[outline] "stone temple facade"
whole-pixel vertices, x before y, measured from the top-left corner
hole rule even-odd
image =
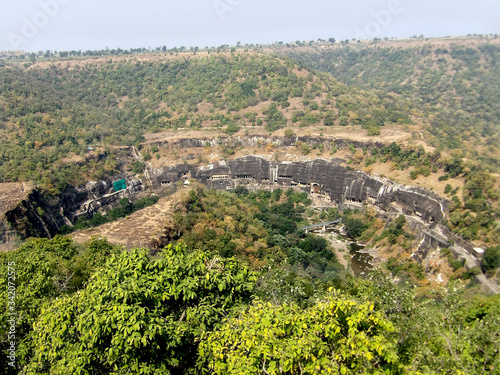
[[[334,159],[330,161],[319,159],[308,162],[271,162],[259,157],[248,156],[231,161],[206,166],[188,165],[180,165],[173,167],[167,167],[150,171],[150,177],[153,188],[158,189],[176,184],[180,181],[194,179],[208,187],[222,190],[233,189],[238,186],[244,186],[252,190],[267,188],[280,188],[295,187],[309,193],[316,194],[325,198],[336,204],[341,205],[371,204],[387,211],[398,211],[407,215],[414,215],[419,217],[425,222],[431,224],[440,222],[445,216],[448,209],[449,202],[436,194],[424,188],[401,185],[379,177],[362,172],[348,170]]]

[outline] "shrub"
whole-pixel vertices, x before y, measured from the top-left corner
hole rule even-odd
[[[379,126],[370,126],[368,129],[367,135],[369,136],[373,136],[380,135],[381,131]]]
[[[482,263],[482,267],[485,271],[497,269],[500,265],[500,246],[496,246],[494,247],[490,247],[486,249],[483,258]]]

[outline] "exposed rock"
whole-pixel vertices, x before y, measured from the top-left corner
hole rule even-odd
[[[320,159],[308,162],[271,162],[259,157],[249,156],[226,162],[222,161],[212,165],[193,165],[185,164],[157,169],[146,169],[147,182],[155,192],[168,187],[176,189],[179,181],[184,182],[193,178],[211,188],[220,189],[232,189],[238,186],[245,186],[252,190],[281,187],[297,187],[342,208],[352,205],[371,204],[385,211],[399,212],[419,217],[423,224],[423,228],[431,229],[444,218],[448,209],[448,202],[434,193],[422,188],[400,185],[387,180],[361,172],[351,171],[342,166],[338,160],[329,161]],[[108,179],[96,182],[89,182],[83,186],[70,189],[55,197],[35,189],[24,199],[5,213],[5,218],[11,228],[23,238],[34,236],[43,237],[50,237],[56,234],[62,225],[71,225],[80,217],[85,215],[92,216],[95,212],[108,210],[118,205],[119,199],[126,197],[133,200],[145,188],[143,183],[134,176],[117,176],[112,180]],[[126,179],[126,190],[115,191],[113,181]],[[204,145],[204,140],[185,140],[187,146]],[[4,242],[8,224],[4,225],[0,241]],[[437,237],[430,232],[426,237],[430,243]]]
[[[206,166],[181,165],[152,170],[150,174],[155,178],[151,181],[157,190],[163,186],[175,185],[177,181],[189,178],[193,178],[209,187],[219,189],[232,189],[241,185],[253,188],[270,186],[297,187],[308,193],[318,194],[327,197],[333,202],[340,206],[351,203],[368,204],[373,204],[387,211],[391,210],[420,217],[425,222],[431,224],[440,222],[445,216],[448,209],[449,202],[434,193],[422,188],[402,185],[361,172],[349,171],[338,162],[319,159],[309,162],[280,163],[268,161],[258,157],[249,156],[235,160]]]
[[[107,180],[96,182],[88,182],[85,186],[69,189],[56,197],[39,189],[34,189],[19,202],[4,213],[3,222],[0,228],[0,243],[7,243],[7,235],[13,232],[23,239],[31,237],[43,237],[50,238],[57,234],[63,225],[71,226],[81,216],[86,215],[91,216],[100,210],[106,211],[118,205],[119,199],[123,197],[132,197],[143,190],[142,182],[132,177],[118,176],[115,180],[125,178],[127,189],[115,192],[113,185],[113,180]]]

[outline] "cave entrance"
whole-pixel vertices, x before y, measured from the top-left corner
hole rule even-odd
[[[314,183],[312,185],[312,193],[317,194],[321,193],[320,192],[320,188],[318,184]]]

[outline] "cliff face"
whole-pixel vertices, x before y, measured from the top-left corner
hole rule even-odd
[[[126,182],[126,189],[118,191],[114,189],[113,180],[105,180],[97,182],[90,182],[81,187],[69,189],[57,196],[53,196],[38,189],[33,190],[22,200],[16,205],[5,212],[0,223],[0,244],[7,243],[14,233],[22,239],[33,237],[42,237],[51,238],[58,233],[59,229],[64,225],[72,226],[79,217],[85,215],[90,215],[102,209],[106,211],[118,205],[119,200],[123,197],[129,197],[133,199],[133,196],[143,190],[142,181],[130,178],[124,178]]]
[[[387,180],[361,172],[347,170],[337,162],[319,159],[309,162],[281,163],[268,161],[262,158],[248,156],[236,160],[209,165],[180,165],[158,169],[148,169],[146,175],[153,191],[160,191],[166,187],[176,188],[179,181],[186,181],[193,178],[211,188],[220,189],[232,189],[238,186],[245,186],[253,190],[276,187],[297,187],[308,193],[315,194],[324,198],[341,207],[347,205],[371,204],[386,210],[417,216],[431,227],[442,220],[445,216],[448,202],[431,192],[421,188],[400,185]],[[145,188],[142,182],[132,177],[118,176],[113,179],[87,183],[87,185],[67,190],[55,198],[35,189],[21,202],[5,213],[5,220],[13,231],[17,232],[21,238],[34,237],[53,237],[62,225],[72,225],[81,215],[90,215],[101,210],[105,211],[117,205],[120,199],[124,197],[132,199]],[[114,183],[118,180],[124,180],[125,188],[117,191]],[[5,242],[5,235],[0,236],[0,242]]]
[[[470,266],[479,265],[479,260],[470,255],[469,244],[463,243],[443,227],[438,225],[447,214],[449,202],[436,194],[423,188],[402,185],[363,172],[348,170],[334,159],[330,161],[319,159],[307,162],[281,163],[268,161],[262,158],[248,156],[236,160],[209,165],[180,165],[155,169],[148,168],[144,172],[147,180],[146,184],[136,178],[128,176],[120,176],[113,179],[87,183],[85,186],[69,189],[55,198],[36,189],[29,193],[26,198],[6,211],[0,221],[0,248],[13,238],[44,237],[51,237],[58,233],[60,227],[64,225],[73,225],[78,218],[84,215],[92,216],[95,212],[108,210],[118,205],[121,198],[126,197],[133,200],[146,190],[160,193],[164,189],[174,190],[181,184],[186,184],[189,179],[193,178],[210,188],[225,190],[243,186],[251,190],[295,187],[342,208],[349,206],[373,205],[387,212],[408,214],[409,222],[419,233],[420,244],[411,257],[424,264],[430,251],[438,247],[449,247],[454,243],[453,249],[470,257]],[[489,286],[490,291],[498,292],[494,288]]]
[[[308,193],[321,195],[328,198],[333,202],[341,206],[345,204],[372,204],[378,206],[382,209],[397,211],[409,215],[415,215],[431,225],[440,222],[445,216],[448,209],[448,202],[432,192],[422,188],[400,185],[387,180],[361,172],[349,171],[336,162],[319,159],[309,162],[284,163],[270,162],[261,158],[249,156],[231,161],[200,167],[184,165],[173,167],[168,167],[151,171],[152,183],[157,190],[164,186],[175,185],[178,181],[193,178],[209,187],[219,189],[231,189],[241,185],[254,189],[268,186],[297,187]]]

